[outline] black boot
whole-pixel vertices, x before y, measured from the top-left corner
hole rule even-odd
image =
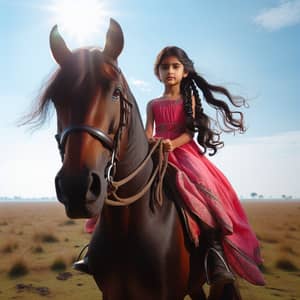
[[[90,275],[91,275],[91,273],[88,266],[88,256],[85,256],[83,259],[78,261],[74,262],[72,266],[73,268],[74,269],[81,272],[86,273]]]
[[[222,284],[222,285],[234,282],[235,278],[225,260],[224,254],[220,240],[217,237],[217,235],[210,235],[208,242],[208,248],[206,253],[204,262],[205,266],[205,270],[207,278],[207,283],[210,284]]]

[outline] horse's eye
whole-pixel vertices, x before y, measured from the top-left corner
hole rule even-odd
[[[113,91],[112,100],[117,101],[119,101],[120,100],[121,92],[119,88],[116,88],[114,92]]]
[[[108,133],[108,134],[112,134],[114,131],[114,122],[111,122],[109,126]]]

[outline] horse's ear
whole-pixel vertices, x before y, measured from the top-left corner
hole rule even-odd
[[[123,48],[124,44],[124,38],[122,30],[119,24],[115,20],[111,18],[110,21],[110,25],[106,35],[106,39],[105,46],[103,52],[103,53],[112,58],[116,60],[120,54]]]
[[[50,42],[50,46],[52,54],[57,63],[61,66],[63,65],[63,64],[71,54],[71,52],[66,45],[65,42],[59,33],[57,27],[57,25],[55,25],[52,29],[50,33],[50,37],[49,38]]]

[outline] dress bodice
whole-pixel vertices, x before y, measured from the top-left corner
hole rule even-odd
[[[186,119],[183,104],[183,99],[181,98],[177,100],[172,100],[167,98],[165,99],[156,99],[151,102],[151,106],[155,123],[155,137],[169,138],[173,139],[180,135],[186,130]]]

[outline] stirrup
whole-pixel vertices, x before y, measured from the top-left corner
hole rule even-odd
[[[90,244],[88,244],[83,247],[78,256],[76,261],[73,263],[72,268],[76,270],[87,274],[92,275],[88,267],[88,256],[83,257],[83,259],[81,259],[81,257],[84,251],[89,245]]]
[[[88,248],[89,244],[89,243],[85,245],[80,252],[76,260],[77,261],[81,260],[81,257],[86,248]]]
[[[208,285],[212,284],[209,278],[208,271],[208,256],[210,251],[214,252],[220,259],[224,265],[227,271],[227,272],[231,273],[231,270],[230,270],[228,265],[223,257],[215,248],[211,247],[206,251],[206,252],[204,260],[204,264],[206,279]]]
[[[92,275],[88,266],[88,258],[86,255],[82,260],[74,262],[72,266],[72,268],[80,272],[85,273],[91,275]]]

